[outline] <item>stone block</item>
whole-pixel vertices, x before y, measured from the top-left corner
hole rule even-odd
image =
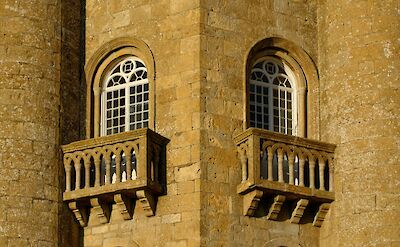
[[[168,214],[170,215],[166,215],[162,216],[161,222],[164,224],[171,224],[179,222],[181,222],[181,214]]]

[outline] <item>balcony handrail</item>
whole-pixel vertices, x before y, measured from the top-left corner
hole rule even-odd
[[[151,138],[157,142],[157,143],[164,144],[168,143],[169,140],[148,128],[141,128],[143,129],[132,130],[134,131],[123,132],[116,134],[87,139],[73,142],[69,144],[63,145],[61,146],[63,153],[69,153],[75,151],[81,150],[98,147],[115,143],[128,141],[134,139],[135,139],[149,135],[151,135]]]
[[[254,128],[248,128],[247,130],[234,137],[234,140],[237,146],[239,144],[252,135],[256,135],[263,139],[267,139],[271,141],[276,141],[287,144],[292,145],[299,146],[307,148],[315,149],[332,153],[335,151],[336,145],[311,139],[291,135],[281,134],[283,133],[274,132],[262,129]]]

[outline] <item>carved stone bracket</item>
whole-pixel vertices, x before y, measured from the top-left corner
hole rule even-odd
[[[309,200],[305,199],[301,199],[299,200],[298,200],[295,208],[292,213],[290,220],[290,223],[298,224],[300,221],[309,202]]]
[[[330,204],[328,203],[324,203],[319,206],[319,209],[315,217],[313,222],[313,226],[320,227],[321,227],[322,224],[325,218],[327,213],[328,213],[330,206]]]
[[[124,220],[128,220],[132,219],[133,214],[134,204],[132,203],[132,199],[122,194],[115,194],[114,196],[114,200],[116,204],[116,208],[121,214]]]
[[[269,210],[269,212],[267,216],[267,219],[272,220],[276,220],[280,211],[281,211],[282,206],[286,198],[285,196],[281,195],[277,195],[274,197],[274,201],[271,206]]]
[[[110,206],[108,203],[104,202],[97,198],[91,198],[90,201],[92,208],[91,210],[92,214],[97,216],[100,222],[100,223],[104,224],[109,222],[111,210]]]
[[[251,192],[245,195],[244,194],[243,203],[243,211],[244,215],[249,216],[253,216],[259,204],[260,200],[263,195],[263,192],[259,190],[255,190]]]
[[[68,205],[69,208],[73,213],[75,217],[81,226],[82,227],[83,227],[87,226],[88,218],[88,212],[87,208],[79,206],[77,202],[75,201],[73,202],[69,202]]]
[[[150,217],[155,215],[156,203],[156,197],[150,192],[146,190],[140,190],[136,192],[136,194],[137,198],[145,212],[146,216]]]

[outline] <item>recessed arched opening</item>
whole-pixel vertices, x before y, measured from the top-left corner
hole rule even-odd
[[[140,40],[133,38],[119,38],[105,44],[90,58],[85,68],[87,89],[86,108],[86,138],[97,137],[102,135],[113,134],[139,128],[149,128],[154,130],[155,113],[154,104],[155,96],[154,92],[155,88],[155,67],[153,55],[147,44]],[[123,78],[122,82],[113,80],[119,77]],[[138,98],[144,99],[140,103],[136,102]],[[142,89],[140,93],[136,93],[136,89]],[[109,81],[113,84],[108,88]]]
[[[245,63],[245,100],[244,129],[251,127],[260,128],[291,135],[319,139],[318,120],[319,114],[318,101],[318,74],[315,65],[312,60],[305,51],[293,43],[281,38],[272,37],[257,42],[249,51]]]

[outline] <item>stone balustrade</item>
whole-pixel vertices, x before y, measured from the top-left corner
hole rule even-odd
[[[330,203],[334,200],[333,176],[334,172],[334,155],[335,145],[299,137],[286,135],[259,129],[250,128],[235,138],[242,168],[242,180],[237,189],[238,193],[244,196],[244,214],[250,216],[261,216],[265,214],[269,220],[288,220],[293,223],[307,223],[311,219],[314,226],[320,226],[329,208]],[[264,201],[270,210],[259,211],[259,204]],[[302,217],[306,210],[308,216]],[[284,215],[292,215],[285,219]],[[281,212],[282,210],[290,213]]]
[[[105,223],[109,221],[112,205],[120,211],[124,219],[132,219],[134,201],[138,200],[148,216],[154,215],[156,199],[155,197],[163,193],[163,186],[165,179],[165,146],[169,140],[148,129],[141,129],[133,131],[125,132],[113,135],[79,141],[63,146],[65,177],[65,191],[62,199],[67,202],[69,206],[82,226],[87,226],[89,212],[96,211],[94,215],[98,215],[100,223]]]

